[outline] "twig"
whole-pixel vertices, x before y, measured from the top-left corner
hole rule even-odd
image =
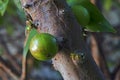
[[[120,63],[119,63],[114,70],[111,75],[112,76],[112,80],[117,80],[118,76],[120,80]]]
[[[20,80],[25,80],[26,78],[26,57],[23,56],[22,63],[22,72]]]
[[[1,62],[0,63],[0,68],[1,68],[7,73],[15,80],[19,80],[20,79],[16,76],[18,75],[16,75],[13,73],[12,72],[12,71]]]
[[[7,57],[7,58],[17,71],[18,72],[20,72],[21,71],[20,67],[17,63],[13,56],[10,55],[10,52],[7,46],[5,40],[4,42],[3,38],[1,38],[0,41],[0,42],[4,48],[6,52],[4,53]],[[0,37],[2,37],[2,35],[0,35]]]
[[[120,67],[119,69],[115,76],[115,80],[119,80],[120,78]]]
[[[101,45],[102,41],[102,37],[99,36],[99,32],[98,34],[94,33],[96,34],[92,34],[91,39],[91,44],[92,46],[91,47],[92,55],[97,64],[100,68],[104,74],[107,80],[111,80],[110,73],[108,69],[107,65],[103,52],[101,48],[102,46]]]
[[[4,65],[8,67],[10,70],[11,68],[11,71],[15,74],[19,76],[21,74],[19,73],[18,73],[16,69],[15,69],[13,65],[11,65],[11,64],[8,60],[4,60],[1,55],[0,57],[0,62],[4,63]]]
[[[98,51],[98,46],[94,37],[92,36],[90,36],[91,40],[90,45],[91,43],[90,49],[91,47],[92,55],[97,65],[100,67],[100,62],[98,61],[100,61],[99,57],[100,59],[99,55],[100,57],[99,49]]]
[[[22,71],[20,80],[25,80],[26,78],[26,69],[27,65],[26,67],[27,60],[26,57],[27,59],[27,53],[24,57],[24,53],[22,56]],[[28,38],[28,36],[26,36],[26,38],[24,42],[25,45]]]
[[[0,76],[2,79],[3,80],[8,80],[8,78],[4,71],[0,68]]]

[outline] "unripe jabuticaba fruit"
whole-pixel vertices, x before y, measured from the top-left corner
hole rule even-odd
[[[44,61],[47,60],[48,60],[54,57],[58,50],[58,47],[57,42],[54,36],[51,35],[47,33],[39,33],[35,35],[32,39],[30,43],[30,48],[29,48],[32,55],[35,59]]]
[[[75,5],[71,7],[74,14],[76,18],[80,25],[85,26],[89,23],[90,18],[89,11],[88,13],[87,9],[80,5]]]

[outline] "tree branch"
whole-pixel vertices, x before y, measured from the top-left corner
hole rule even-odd
[[[13,73],[12,72],[9,68],[8,68],[1,62],[0,63],[0,68],[1,68],[7,73],[15,80],[19,80],[20,79],[16,76],[18,75],[16,75]]]
[[[79,80],[80,78],[77,70],[70,57],[70,56],[63,52],[61,52],[57,54],[53,59],[53,64],[56,70],[58,70],[62,75],[65,80]]]
[[[26,80],[26,57],[23,57],[22,60],[22,71],[20,80]]]
[[[3,80],[8,80],[8,78],[5,72],[0,68],[0,78]]]
[[[65,1],[66,0],[21,0],[22,4],[22,5],[24,8],[25,12],[31,16],[33,22],[37,29],[40,33],[48,33],[53,35],[56,37],[61,48],[57,54],[52,60],[55,67],[62,75],[64,79],[65,80],[104,80],[104,78],[100,71],[93,60],[93,59],[91,56],[91,55],[87,49],[85,42],[83,40],[82,33],[81,29],[79,25],[75,19],[70,9],[67,5]],[[81,64],[81,59],[71,59],[70,57],[70,53],[72,53],[75,51],[79,51],[85,55],[85,59],[82,61],[85,62]],[[77,56],[82,55],[80,54],[76,54]]]
[[[105,59],[104,54],[101,48],[101,42],[103,42],[102,39],[103,41],[102,36],[101,38],[99,32],[98,34],[94,33],[93,33],[91,37],[91,47],[92,55],[95,61],[102,71],[105,76],[106,80],[111,80],[110,73]]]
[[[112,76],[112,80],[119,80],[120,78],[120,62],[115,68],[111,75]]]
[[[15,59],[11,54],[8,48],[6,43],[3,38],[0,39],[0,45],[1,43],[6,52],[4,53],[9,61],[14,67],[17,71],[19,73],[20,73],[20,69],[21,70],[19,65],[17,63]],[[0,35],[1,38],[2,36],[3,35]]]

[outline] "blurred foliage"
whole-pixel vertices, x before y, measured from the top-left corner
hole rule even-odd
[[[2,33],[3,35],[4,29],[7,33],[7,39],[11,37],[12,34],[16,35],[17,32],[18,34],[18,31],[21,31],[25,29],[25,20],[26,20],[24,12],[22,8],[19,0],[0,0],[0,34]],[[56,74],[57,74],[59,78],[59,74],[52,70],[51,65],[52,67],[51,62],[44,62],[44,63],[40,61],[35,60],[32,56],[28,56],[29,59],[30,57],[30,61],[28,66],[30,69],[28,70],[30,75],[35,75],[30,77],[32,77],[37,78],[38,76],[42,77],[44,75],[48,77],[49,78],[50,76],[50,79],[44,79],[47,80],[63,80],[61,79],[56,79]],[[115,9],[119,9],[119,10],[116,10],[120,13],[119,11],[120,10],[120,3],[119,0],[102,0],[102,7],[104,10],[102,11],[107,11],[109,12],[113,10],[113,6],[114,8]],[[11,42],[15,43],[19,43],[19,45],[17,45],[17,47],[12,47],[15,49],[22,50],[22,49],[18,48],[19,46],[20,45],[24,42],[22,41],[20,42],[19,40],[22,38],[23,40],[24,36],[23,33],[19,32],[19,36],[20,35],[21,35],[23,36],[19,38],[20,37],[16,36],[12,37],[17,39],[13,40],[15,39],[11,39],[14,41],[9,41],[9,43]],[[108,60],[107,63],[109,67],[110,68],[114,66],[115,66],[116,63],[114,61]],[[113,54],[110,58],[110,60],[112,56],[113,58],[113,55],[116,55],[111,48],[110,49],[111,51],[109,52],[108,50],[105,55],[106,57],[110,56],[109,53],[112,54]],[[5,50],[0,44],[0,57],[5,51]],[[101,44],[103,44],[103,49],[104,47],[106,51],[107,51],[106,47],[104,46],[107,45],[102,42]],[[2,38],[6,38],[6,34],[4,37],[4,34]],[[32,79],[35,80],[40,80],[40,78],[36,79]],[[107,46],[109,47],[113,45],[111,45],[111,44]],[[47,71],[48,71],[47,73],[49,73],[47,76],[46,72]],[[19,53],[23,53],[21,52],[17,52],[17,54]],[[17,57],[17,59],[20,59],[20,57]],[[113,38],[112,36],[109,40],[112,38]],[[32,69],[30,68],[31,66],[32,68]],[[115,40],[110,40],[113,41]],[[31,60],[32,57],[32,62]],[[50,70],[47,69],[49,68]],[[113,20],[115,20],[114,18]],[[22,30],[21,28],[22,26]],[[0,38],[1,40],[1,36]],[[100,1],[101,3],[101,0]],[[105,36],[106,38],[106,35]],[[7,44],[7,41],[6,42]],[[116,57],[115,58],[116,60]]]
[[[7,3],[1,3],[3,1],[0,0],[0,8],[0,12],[2,12],[2,16],[0,16],[0,28],[3,28],[3,26],[6,30],[8,34],[9,35],[10,35],[14,32],[16,24],[17,26],[19,22],[20,24],[18,25],[23,25],[24,22],[25,24],[25,15],[23,10],[22,9],[21,4],[20,6],[20,1],[18,0],[14,0],[14,3],[13,1],[13,0],[12,0]],[[4,5],[4,12],[3,14],[3,9],[1,9],[2,5]]]
[[[4,53],[4,49],[0,46],[0,56]]]
[[[9,1],[10,0],[0,0],[0,12],[1,16],[3,16],[7,7],[7,5]]]
[[[109,11],[112,5],[112,0],[104,0],[104,2],[103,6],[106,11]]]
[[[21,0],[13,0],[15,4],[20,11],[22,11],[22,7],[20,1]]]
[[[102,0],[102,5],[104,10],[105,8],[105,11],[110,11],[110,8],[111,10],[113,6],[118,7],[116,8],[120,9],[120,0]]]

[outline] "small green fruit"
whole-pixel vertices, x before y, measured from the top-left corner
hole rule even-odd
[[[74,5],[71,7],[74,14],[76,18],[80,25],[84,26],[88,24],[90,19],[90,16],[86,8],[83,7],[79,5]]]
[[[33,57],[37,59],[38,60],[43,60],[41,61],[48,60],[54,57],[58,50],[58,47],[56,39],[54,38],[55,37],[47,33],[39,33],[35,35],[32,39],[30,43],[30,51]]]

